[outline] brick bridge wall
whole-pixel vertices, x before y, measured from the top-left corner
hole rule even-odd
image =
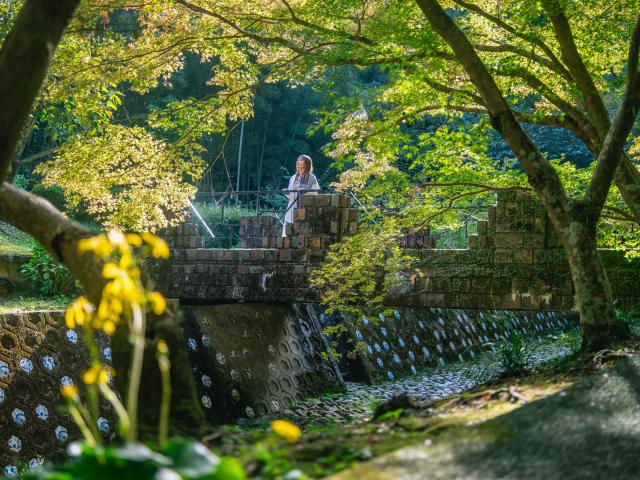
[[[386,296],[385,303],[390,306],[419,306],[453,308],[570,311],[573,306],[573,288],[564,252],[542,208],[535,198],[521,194],[500,192],[496,206],[489,207],[488,220],[478,222],[478,234],[469,237],[469,249],[433,249],[434,240],[424,231],[403,240],[404,245],[423,247],[406,249],[418,258],[422,274]],[[174,248],[170,261],[150,264],[148,268],[162,292],[185,303],[273,302],[290,303],[319,301],[318,294],[309,286],[309,273],[322,265],[329,246],[357,229],[356,213],[345,196],[327,195],[302,195],[288,239],[276,238],[274,248],[224,249],[180,248],[181,245],[200,244],[195,237],[195,225],[188,224],[166,233]],[[621,252],[602,250],[601,255],[606,266],[616,300],[621,307],[630,310],[640,310],[640,297],[634,285],[640,269],[640,262],[626,260]]]

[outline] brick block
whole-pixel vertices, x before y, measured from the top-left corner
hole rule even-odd
[[[299,207],[313,207],[316,205],[316,201],[317,195],[309,194],[304,194],[299,197],[298,202]]]
[[[513,259],[513,250],[496,249],[494,253],[494,255],[495,263],[499,264],[512,263]]]
[[[316,195],[316,205],[322,207],[330,206],[333,195],[329,194],[318,194],[320,195]]]
[[[296,222],[303,221],[305,220],[306,216],[307,209],[302,207],[300,208],[295,209],[294,214],[294,218]]]
[[[206,261],[211,260],[212,255],[211,250],[203,249],[202,249],[198,251],[198,260],[202,261]]]
[[[533,250],[525,248],[520,248],[522,249],[517,249],[513,251],[513,260],[515,263],[532,264],[534,260]]]
[[[311,262],[323,262],[326,255],[327,251],[323,249],[310,249],[308,255],[309,255],[309,259],[307,259]]]
[[[496,248],[509,249],[516,249],[520,248],[523,244],[523,234],[518,232],[513,232],[511,233],[502,233],[494,235],[494,243]]]
[[[292,258],[292,250],[288,249],[279,249],[278,252],[278,261],[283,262],[290,262]]]

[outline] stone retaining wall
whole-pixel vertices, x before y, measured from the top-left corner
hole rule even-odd
[[[561,312],[475,310],[430,308],[400,308],[396,309],[389,315],[364,315],[360,318],[345,318],[339,315],[321,315],[321,322],[326,326],[342,324],[346,327],[346,337],[333,338],[341,355],[340,367],[346,379],[374,384],[417,373],[424,368],[442,366],[449,363],[470,360],[480,353],[494,350],[496,344],[511,341],[515,335],[528,340],[539,339],[550,334],[558,334],[579,326],[578,314]]]
[[[231,421],[241,417],[251,418],[270,414],[275,416],[295,402],[326,393],[344,391],[345,387],[336,364],[325,354],[328,347],[324,338],[321,325],[307,305],[279,305],[259,304],[202,306],[182,307],[187,317],[183,329],[204,412],[212,422]]]
[[[0,257],[0,296],[9,295],[12,291],[21,289],[24,287],[25,281],[20,272],[21,266],[29,261],[30,257],[25,255],[3,254]]]
[[[278,413],[304,398],[344,390],[344,384],[336,364],[326,355],[327,347],[319,321],[307,306],[258,304],[248,305],[233,305],[184,307],[185,320],[181,325],[204,412],[211,424]],[[83,392],[81,374],[89,365],[87,350],[79,331],[66,329],[63,312],[45,311],[0,315],[0,472],[10,476],[25,466],[39,466],[45,458],[54,459],[63,455],[69,442],[80,438],[80,433],[70,417],[58,408],[65,403],[60,392],[61,386],[77,385]],[[113,418],[107,405],[102,405],[103,413],[97,425],[107,439],[113,432]],[[102,338],[100,350],[105,363],[111,363],[111,351],[106,338]]]
[[[62,412],[59,407],[64,404],[59,388],[64,385],[81,385],[81,372],[88,367],[88,355],[78,331],[66,329],[63,312],[43,311],[0,315],[0,472],[10,476],[22,465],[35,466],[42,464],[44,458],[55,458],[63,454],[70,440],[79,438],[80,434],[69,415]],[[97,425],[106,436],[114,427],[106,412]],[[108,363],[110,357],[110,350],[106,345],[101,352]]]

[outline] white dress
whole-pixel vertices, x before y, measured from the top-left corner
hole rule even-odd
[[[300,182],[300,179],[296,179],[296,173],[291,177],[289,183],[287,190],[320,190],[320,188],[317,179],[313,173],[309,173],[308,183],[304,183]],[[286,224],[295,222],[293,216],[295,208],[294,204],[296,203],[298,197],[298,193],[294,192],[287,193],[288,201],[287,210],[285,216],[285,221],[283,228],[282,237],[286,236]]]

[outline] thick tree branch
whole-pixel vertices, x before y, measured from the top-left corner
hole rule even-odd
[[[77,224],[61,213],[47,200],[38,196],[12,186],[5,181],[0,188],[0,218],[32,236],[58,260],[64,264],[83,286],[92,302],[96,305],[100,298],[104,281],[101,275],[101,267],[91,254],[80,255],[77,250],[77,241],[92,235],[90,231],[81,225]]]
[[[492,77],[467,38],[448,15],[444,11],[437,0],[416,0],[434,30],[449,44],[477,89],[490,115],[492,124],[510,146],[527,174],[529,183],[538,192],[553,223],[559,230],[565,225],[569,225],[569,210],[568,199],[556,171],[547,161],[524,131],[506,102]]]
[[[23,126],[27,119],[46,74],[51,58],[65,28],[74,12],[80,0],[27,0],[19,13],[14,26],[2,45],[0,52],[0,98],[2,98],[2,108],[0,112],[0,182],[6,178]]]
[[[575,43],[571,28],[562,8],[557,0],[542,0],[542,4],[550,18],[561,51],[562,57],[569,70],[573,80],[583,95],[586,107],[593,122],[596,127],[602,141],[609,130],[609,119],[607,111],[595,84],[584,63]]]
[[[640,105],[640,72],[638,72],[638,57],[640,50],[640,14],[637,19],[630,44],[628,58],[628,70],[624,96],[622,103],[606,136],[598,157],[596,167],[589,186],[585,195],[585,202],[599,213],[604,204],[628,135],[635,121]]]
[[[51,154],[56,152],[60,147],[54,147],[45,150],[33,155],[19,159],[16,166],[21,167],[39,160]]]
[[[594,141],[600,148],[611,126],[611,122],[608,113],[600,95],[577,49],[568,20],[560,3],[556,0],[543,0],[543,5],[553,25],[555,34],[559,44],[564,59],[578,88],[584,97],[585,105],[598,136]],[[640,224],[640,174],[627,155],[623,153],[615,174],[616,184],[625,201]]]

